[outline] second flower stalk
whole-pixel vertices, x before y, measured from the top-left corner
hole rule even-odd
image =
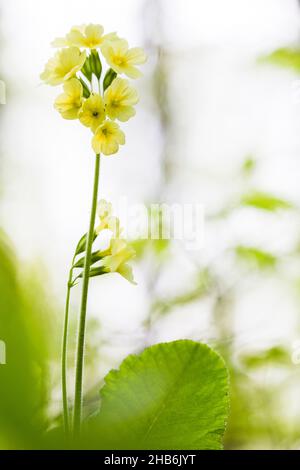
[[[95,164],[92,203],[88,233],[82,237],[76,248],[71,267],[68,282],[64,324],[62,358],[62,382],[64,417],[65,431],[68,436],[71,426],[69,414],[69,408],[67,388],[67,351],[69,316],[70,298],[71,289],[82,279],[82,292],[78,331],[76,359],[76,366],[75,389],[73,423],[73,432],[75,437],[79,436],[82,414],[82,390],[84,358],[85,330],[89,284],[90,278],[111,273],[118,273],[131,283],[135,285],[131,266],[127,263],[135,257],[135,251],[122,237],[122,230],[119,219],[113,215],[112,205],[103,199],[97,203],[100,173],[100,154],[96,154],[95,159]],[[93,242],[105,232],[110,232],[109,245],[100,250],[93,251]],[[99,220],[99,225],[95,224],[97,212]]]

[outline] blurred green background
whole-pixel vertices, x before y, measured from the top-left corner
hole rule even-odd
[[[205,242],[199,251],[188,250],[182,242],[165,240],[131,240],[138,254],[134,266],[138,287],[129,286],[116,275],[92,281],[89,306],[85,378],[85,416],[91,416],[99,407],[99,389],[106,371],[118,366],[127,354],[140,351],[150,344],[181,338],[189,338],[207,343],[222,354],[230,370],[231,384],[231,409],[225,440],[225,449],[298,449],[300,444],[300,292],[299,141],[300,101],[299,97],[300,49],[299,37],[300,9],[296,0],[249,1],[245,0],[190,0],[188,9],[184,0],[110,1],[86,0],[84,12],[80,1],[72,1],[72,9],[58,1],[13,0],[0,3],[1,57],[0,76],[7,84],[7,106],[1,105],[0,184],[0,338],[6,345],[6,365],[0,365],[0,449],[57,447],[62,445],[55,430],[61,423],[60,367],[59,360],[65,289],[69,264],[75,245],[87,226],[92,166],[87,132],[61,120],[51,108],[55,92],[39,85],[38,76],[50,53],[49,41],[66,32],[72,24],[91,22],[104,24],[106,30],[116,30],[132,44],[145,46],[149,59],[139,86],[141,100],[136,118],[126,126],[127,146],[118,157],[104,161],[101,179],[101,195],[116,204],[123,195],[131,203],[202,203],[205,208]],[[71,337],[69,352],[70,387],[74,376],[74,341],[80,289],[75,288],[72,302]]]

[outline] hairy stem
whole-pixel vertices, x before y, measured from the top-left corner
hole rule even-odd
[[[94,238],[94,231],[96,212],[98,192],[100,168],[100,155],[98,154],[95,161],[94,183],[93,190],[92,204],[85,256],[83,279],[82,293],[80,313],[77,344],[76,367],[75,390],[73,429],[75,437],[79,435],[81,425],[82,403],[82,384],[83,372],[84,354],[85,336],[86,316],[88,293],[90,275],[91,260],[92,246]]]
[[[62,389],[63,410],[64,426],[66,436],[69,436],[70,427],[69,416],[68,404],[67,381],[67,348],[68,336],[69,316],[70,294],[72,286],[73,268],[75,257],[74,256],[69,274],[67,289],[67,293],[66,300],[64,321],[63,334],[62,346],[61,365]]]

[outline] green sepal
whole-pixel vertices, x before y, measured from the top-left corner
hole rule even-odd
[[[88,56],[82,68],[81,67],[81,71],[86,78],[91,82],[92,78],[92,69],[91,56]]]
[[[110,68],[107,72],[104,78],[103,83],[103,89],[104,91],[110,86],[113,81],[117,76],[117,74],[114,70]]]
[[[107,274],[107,270],[103,267],[98,267],[96,268],[92,268],[90,271],[90,277],[95,277],[100,275]]]
[[[82,78],[79,78],[79,80],[83,87],[83,95],[85,99],[86,97],[86,99],[90,97],[91,93],[88,87]]]
[[[87,236],[87,234],[86,234],[82,236],[82,237],[79,241],[76,248],[75,252],[75,256],[76,256],[82,253],[86,250]],[[93,242],[95,241],[98,235],[97,234],[95,230],[93,238]]]
[[[100,80],[102,72],[102,64],[98,53],[96,50],[92,50],[91,54],[89,58],[90,60],[90,64],[92,72],[96,76],[98,80]]]
[[[98,267],[90,269],[90,272],[89,277],[94,277],[99,276],[105,274],[107,274],[107,270],[103,267]],[[77,279],[82,278],[83,278],[84,273],[83,271],[74,279],[73,284]]]
[[[103,257],[99,252],[99,251],[92,253],[91,258],[91,265],[92,265],[101,260]],[[81,257],[73,266],[73,268],[82,268],[84,267],[85,257]]]

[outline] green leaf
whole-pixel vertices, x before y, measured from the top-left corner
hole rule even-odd
[[[269,55],[261,59],[260,62],[264,62],[272,64],[291,69],[297,72],[300,72],[300,49],[282,48],[275,51]]]
[[[277,257],[270,253],[262,250],[255,247],[241,246],[236,246],[235,250],[237,257],[243,261],[257,268],[262,269],[271,268],[275,269],[277,262]]]
[[[105,377],[105,384],[101,391],[102,402],[99,415],[90,421],[89,445],[94,448],[121,449],[221,449],[223,436],[228,413],[228,377],[227,370],[221,357],[207,346],[190,340],[183,340],[151,346],[140,354],[127,357],[118,371],[113,370]]]
[[[257,191],[253,191],[242,196],[241,201],[242,205],[252,207],[263,210],[273,212],[279,210],[283,210],[292,209],[293,205],[289,202],[285,200],[268,193]]]
[[[117,76],[117,74],[114,70],[110,68],[107,72],[104,78],[103,83],[103,91],[104,91],[110,86],[113,81]]]

